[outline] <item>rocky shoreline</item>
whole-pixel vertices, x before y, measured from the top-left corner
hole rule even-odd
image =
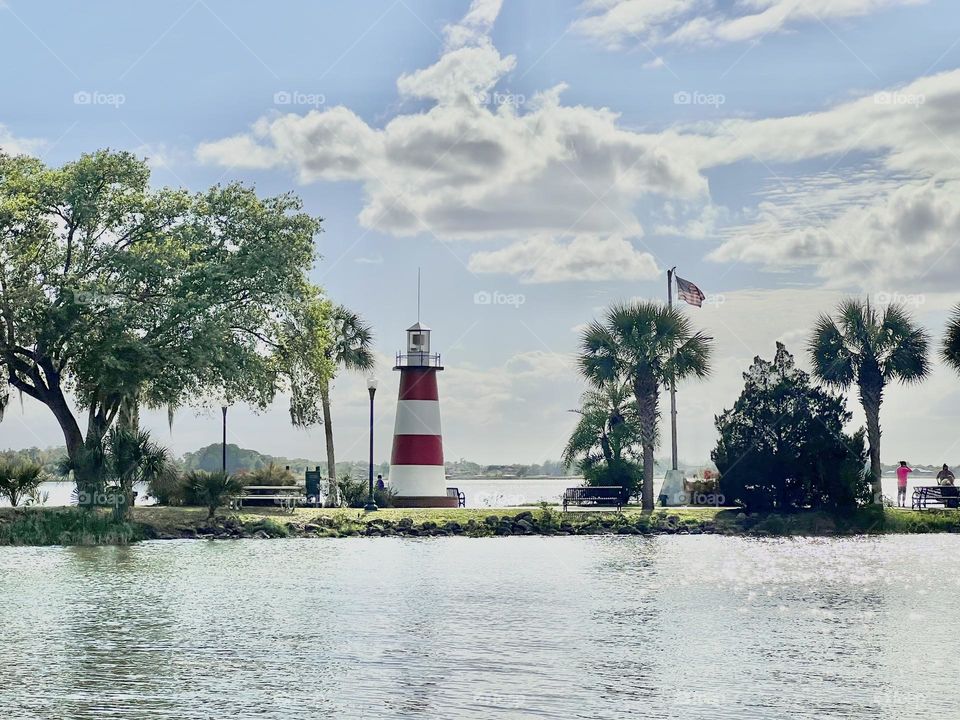
[[[715,534],[737,535],[742,534],[766,535],[771,533],[755,527],[761,519],[740,513],[730,521],[719,522],[709,519],[691,521],[674,514],[633,516],[577,513],[572,517],[558,513],[542,513],[529,511],[508,515],[491,514],[480,520],[472,518],[462,522],[450,520],[440,523],[428,520],[417,522],[409,518],[398,519],[334,517],[323,515],[301,522],[270,518],[247,523],[233,516],[219,516],[212,521],[193,527],[158,530],[145,525],[146,539],[206,539],[210,540],[333,537],[476,537],[606,535]]]
[[[725,535],[749,537],[823,537],[864,535],[931,533],[960,533],[960,511],[863,508],[842,517],[822,512],[786,514],[745,513],[736,509],[658,509],[651,513],[632,507],[619,512],[564,512],[548,505],[539,509],[404,510],[391,508],[368,514],[359,510],[302,508],[291,514],[244,512],[217,515],[210,520],[202,509],[181,507],[137,508],[131,521],[116,523],[108,513],[93,513],[72,508],[0,508],[0,545],[125,545],[145,540],[216,540],[294,538],[397,537],[401,538],[643,535]]]

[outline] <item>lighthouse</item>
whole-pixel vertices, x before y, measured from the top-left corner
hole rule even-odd
[[[458,498],[447,496],[442,441],[437,374],[444,369],[440,363],[440,355],[430,352],[430,329],[419,322],[406,330],[406,353],[397,353],[395,370],[400,372],[399,394],[389,477],[390,486],[396,494],[394,504],[399,507],[458,507]]]

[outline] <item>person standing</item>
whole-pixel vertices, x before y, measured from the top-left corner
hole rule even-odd
[[[906,461],[901,460],[899,466],[896,471],[898,486],[897,499],[899,507],[905,507],[908,475],[913,472],[912,468],[908,467]]]

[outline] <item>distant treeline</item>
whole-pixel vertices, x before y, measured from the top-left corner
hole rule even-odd
[[[448,474],[461,477],[477,475],[506,477],[562,476],[576,474],[576,469],[566,469],[560,460],[547,460],[538,464],[485,465],[461,459],[445,463]],[[251,472],[265,468],[272,464],[277,467],[288,467],[296,476],[302,476],[306,469],[320,466],[322,474],[326,475],[326,461],[320,459],[290,458],[265,454],[255,450],[228,443],[226,447],[226,462],[228,473]],[[215,443],[185,454],[180,458],[174,458],[174,465],[183,471],[200,470],[211,472],[220,471],[222,464],[222,444]],[[65,447],[59,446],[42,449],[35,447],[26,449],[2,451],[0,455],[13,459],[29,460],[41,464],[48,475],[59,476],[59,464],[67,456]],[[337,463],[337,473],[339,477],[365,478],[368,471],[367,463],[363,461],[346,461]],[[375,473],[388,475],[389,463],[382,463],[375,466]]]

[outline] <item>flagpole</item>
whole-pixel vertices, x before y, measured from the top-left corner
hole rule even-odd
[[[672,469],[677,471],[678,465],[677,432],[675,378],[671,370],[670,385],[671,427],[671,451]],[[668,307],[672,308],[673,304],[673,296],[672,289],[675,270],[675,266],[667,271],[668,289]]]

